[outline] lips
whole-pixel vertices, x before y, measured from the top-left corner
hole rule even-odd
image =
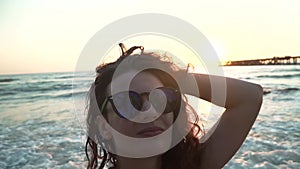
[[[137,134],[143,137],[151,137],[161,134],[164,130],[162,128],[158,127],[148,127],[150,128],[146,128],[138,132]]]

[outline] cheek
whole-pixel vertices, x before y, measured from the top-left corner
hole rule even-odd
[[[118,132],[119,132],[125,135],[130,136],[132,135],[132,128],[133,128],[129,121],[125,119],[121,118],[115,113],[110,104],[108,104],[107,107],[107,121],[112,128]]]
[[[134,136],[135,132],[134,130],[135,128],[131,122],[125,119],[119,117],[113,113],[109,113],[108,116],[108,122],[111,126],[112,128],[121,133],[127,136],[132,136],[130,137]]]
[[[162,117],[162,120],[163,122],[166,126],[167,127],[171,126],[173,123],[174,117],[174,113],[166,113],[168,114],[164,114]]]

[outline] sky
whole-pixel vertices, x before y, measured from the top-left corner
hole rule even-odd
[[[79,56],[84,47],[93,35],[107,25],[123,17],[144,13],[158,13],[171,15],[184,20],[195,26],[201,32],[206,36],[216,51],[221,62],[232,60],[238,60],[264,58],[276,56],[300,56],[300,24],[299,20],[300,16],[298,9],[300,6],[300,1],[296,0],[253,0],[249,1],[231,0],[221,1],[213,0],[207,1],[197,0],[167,0],[163,1],[157,0],[146,1],[130,0],[84,1],[78,1],[74,0],[70,1],[52,0],[47,1],[29,0],[24,1],[10,0],[0,0],[0,74],[74,71]]]

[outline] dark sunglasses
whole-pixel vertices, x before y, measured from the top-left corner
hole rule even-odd
[[[178,109],[179,106],[181,101],[181,95],[179,91],[175,89],[167,87],[161,87],[153,89],[151,92],[138,93],[134,91],[128,91],[120,92],[106,98],[102,105],[101,110],[101,112],[104,112],[104,110],[109,100],[111,104],[113,109],[117,114],[119,117],[127,119],[131,119],[138,115],[142,110],[145,106],[144,104],[147,100],[147,103],[151,103],[152,106],[159,112],[167,113],[174,112]]]

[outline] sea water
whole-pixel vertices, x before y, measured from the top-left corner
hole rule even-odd
[[[73,72],[63,72],[61,73],[25,74],[15,75],[0,75],[0,168],[86,168],[86,159],[84,151],[85,137],[85,131],[83,125],[83,119],[75,112],[82,111],[83,106],[76,103],[85,99],[89,87],[93,80],[95,73],[83,72],[74,74]],[[223,67],[225,76],[232,77],[260,84],[264,89],[263,104],[256,121],[246,140],[237,153],[224,168],[300,168],[300,65],[291,65],[281,66],[277,66],[243,66]]]

